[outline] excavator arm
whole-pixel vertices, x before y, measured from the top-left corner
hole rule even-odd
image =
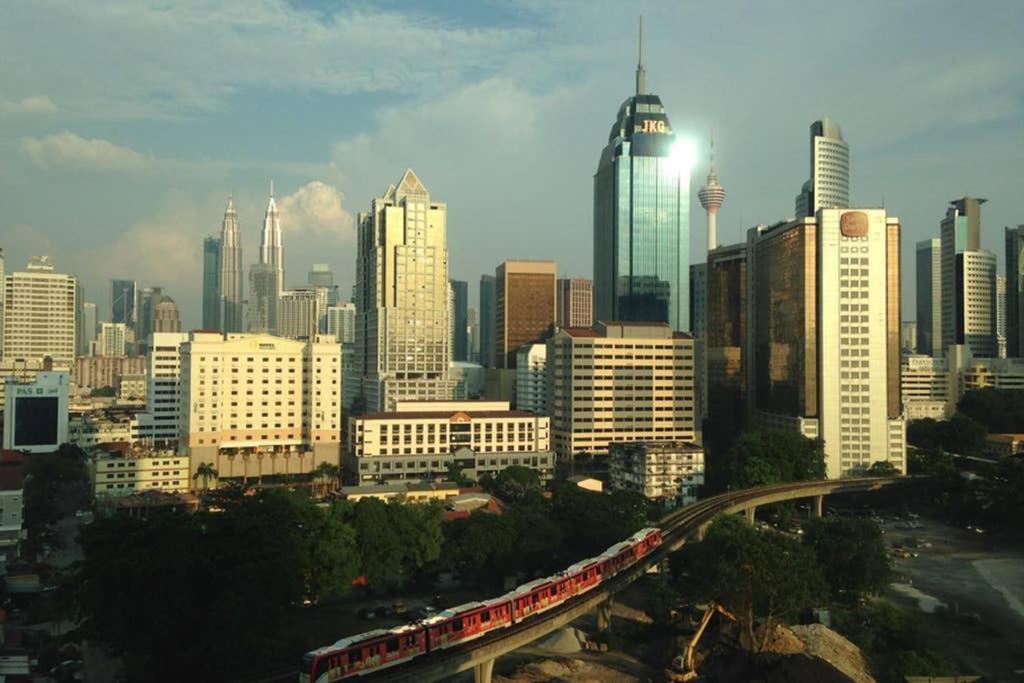
[[[716,612],[731,620],[736,621],[736,617],[728,610],[716,602],[711,602],[703,614],[700,624],[689,642],[682,657],[675,660],[674,664],[678,671],[671,680],[688,681],[695,679],[697,675],[694,665],[694,657],[697,646],[712,618]]]

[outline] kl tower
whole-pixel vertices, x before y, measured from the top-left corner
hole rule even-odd
[[[719,184],[714,167],[714,139],[712,134],[710,142],[710,163],[705,185],[698,191],[698,198],[702,206],[707,212],[708,244],[708,251],[717,248],[717,224],[716,220],[717,212],[723,203],[726,196],[726,190]]]

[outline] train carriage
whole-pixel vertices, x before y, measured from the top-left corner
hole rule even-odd
[[[628,541],[623,541],[612,546],[605,551],[601,556],[602,564],[602,580],[606,581],[611,578],[636,561],[636,556],[634,546]]]
[[[425,630],[414,623],[388,630],[379,629],[340,640],[333,644],[308,653],[304,656],[300,673],[300,683],[329,683],[374,672],[403,663],[427,651],[427,642]]]
[[[571,581],[574,594],[581,594],[600,584],[602,580],[601,569],[601,558],[589,558],[573,565],[560,573]]]
[[[506,627],[512,623],[512,614],[511,605],[506,596],[482,602],[469,603],[445,610],[422,622],[426,629],[429,651],[450,647],[482,636],[495,629]]]
[[[568,576],[557,575],[535,580],[519,587],[507,596],[511,599],[514,620],[518,623],[522,619],[534,614],[538,614],[559,604],[575,594],[574,582]]]
[[[640,559],[662,544],[662,536],[660,528],[645,528],[635,533],[629,540],[633,545],[636,551],[636,558]]]

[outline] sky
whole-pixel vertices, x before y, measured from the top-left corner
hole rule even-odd
[[[913,243],[936,235],[949,200],[967,195],[984,197],[982,246],[1003,254],[1003,226],[1024,223],[1024,77],[1024,2],[691,2],[433,0],[429,2],[284,2],[277,0],[189,0],[178,2],[35,0],[6,5],[0,28],[0,239],[8,272],[21,268],[31,255],[49,254],[60,271],[78,275],[102,319],[109,315],[109,278],[132,278],[142,286],[159,285],[179,303],[186,328],[201,324],[202,238],[219,232],[226,198],[233,193],[243,234],[245,271],[255,259],[271,179],[281,211],[287,285],[303,284],[312,263],[329,263],[346,295],[355,272],[355,217],[411,166],[437,201],[447,203],[450,276],[470,282],[472,306],[479,277],[507,258],[553,258],[564,276],[590,276],[592,252],[592,177],[618,108],[634,89],[637,14],[644,13],[647,90],[661,96],[675,132],[698,142],[701,160],[692,172],[691,251],[696,262],[706,247],[705,217],[695,197],[706,173],[707,138],[714,129],[717,173],[728,194],[718,221],[720,243],[739,242],[749,226],[785,219],[809,171],[808,126],[823,115],[837,120],[851,149],[851,200],[858,206],[882,206],[902,219],[903,319],[914,318]]]

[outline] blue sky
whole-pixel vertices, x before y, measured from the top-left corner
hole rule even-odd
[[[143,285],[161,285],[180,303],[187,326],[199,324],[201,238],[218,231],[226,194],[234,192],[245,239],[245,260],[253,259],[271,177],[283,210],[287,282],[298,285],[313,262],[329,262],[346,291],[355,272],[353,217],[412,166],[437,200],[448,203],[451,276],[473,282],[505,258],[553,258],[566,275],[590,275],[592,175],[618,106],[631,91],[636,57],[636,14],[645,13],[648,89],[662,96],[675,130],[701,142],[715,128],[718,176],[729,193],[718,222],[722,242],[739,241],[747,227],[792,215],[793,198],[808,175],[808,125],[826,114],[839,122],[851,147],[853,200],[864,206],[884,205],[903,220],[904,318],[913,318],[913,243],[936,233],[948,200],[970,193],[990,199],[983,209],[983,245],[1002,253],[1002,226],[1024,222],[1020,169],[1024,167],[1023,3],[1016,2],[770,2],[480,2],[289,3],[267,0],[162,3],[38,0],[6,6],[0,34],[0,237],[10,271],[34,254],[50,253],[59,268],[78,274],[105,315],[109,277],[133,277]],[[704,249],[704,218],[695,197],[707,168],[694,168],[693,254]]]

